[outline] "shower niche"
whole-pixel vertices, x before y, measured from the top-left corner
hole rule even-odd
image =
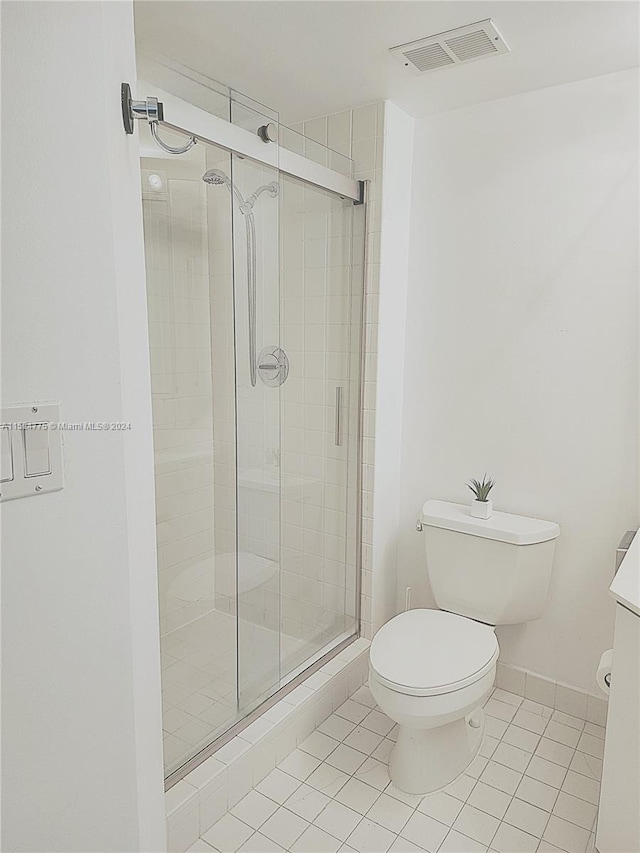
[[[191,83],[190,102],[254,134],[267,124],[277,129],[280,142],[268,141],[270,162],[258,161],[201,141],[179,157],[160,150],[145,125],[140,130],[154,438],[165,771],[170,784],[215,750],[217,740],[315,662],[358,634],[359,429],[362,313],[364,208],[330,191],[284,172],[279,165],[281,145],[317,163],[339,163],[342,174],[351,175],[351,161],[278,125],[277,114],[212,83]],[[185,139],[162,128],[162,139],[175,146]],[[160,82],[167,90],[172,77],[167,70]]]

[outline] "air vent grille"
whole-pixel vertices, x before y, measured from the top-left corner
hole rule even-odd
[[[441,45],[436,43],[434,44],[408,51],[405,55],[408,60],[421,72],[432,70],[448,65],[454,64],[454,61]]]
[[[510,49],[490,19],[473,24],[451,30],[390,49],[390,53],[402,62],[403,66],[414,73],[421,74],[449,66],[458,65],[491,56],[508,53]]]

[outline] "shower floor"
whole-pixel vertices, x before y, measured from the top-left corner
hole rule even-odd
[[[161,637],[163,724],[165,774],[171,773],[235,722],[237,718],[236,692],[237,686],[237,622],[235,617],[213,609],[189,623]],[[241,660],[247,662],[241,666],[240,700],[245,704],[271,688],[279,680],[279,661],[283,661],[283,672],[288,672],[309,656],[308,644],[304,641],[243,620],[240,625]]]

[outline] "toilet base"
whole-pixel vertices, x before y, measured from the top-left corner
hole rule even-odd
[[[389,775],[394,785],[405,793],[422,795],[431,793],[448,785],[466,769],[478,752],[484,732],[484,713],[480,707],[466,718],[460,719],[435,728],[417,729],[399,726],[397,743],[391,753],[389,763]]]

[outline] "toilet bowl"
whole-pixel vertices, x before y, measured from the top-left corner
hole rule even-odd
[[[446,786],[462,773],[478,752],[484,731],[483,703],[493,688],[499,648],[493,627],[462,616],[439,610],[417,609],[402,613],[385,624],[374,637],[370,651],[370,690],[381,709],[399,725],[398,740],[390,756],[389,769],[391,780],[400,790],[413,794],[426,794]]]

